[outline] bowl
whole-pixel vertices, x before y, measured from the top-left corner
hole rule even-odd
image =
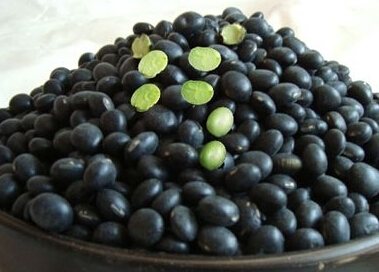
[[[304,272],[313,271],[332,271],[355,272],[360,271],[364,272],[379,271],[379,234],[354,240],[344,244],[324,247],[320,249],[292,252],[275,255],[228,257],[216,257],[193,255],[178,255],[162,253],[153,253],[117,248],[76,240],[65,236],[46,233],[3,212],[0,212],[0,271],[15,272],[97,272],[196,272],[202,271],[213,272],[255,272],[260,271],[285,272],[300,271]]]

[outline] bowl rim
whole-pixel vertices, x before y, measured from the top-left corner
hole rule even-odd
[[[343,244],[335,245],[331,245],[316,249],[289,252],[285,252],[280,254],[260,255],[248,255],[228,257],[220,256],[210,256],[189,254],[185,255],[165,253],[158,253],[114,247],[75,239],[64,235],[45,232],[37,227],[29,224],[0,210],[0,224],[14,231],[19,232],[32,238],[38,240],[63,248],[68,249],[74,252],[79,252],[117,262],[127,262],[148,265],[155,265],[185,268],[192,268],[213,269],[223,267],[229,270],[238,270],[242,268],[258,269],[288,268],[314,266],[322,269],[327,264],[341,265],[352,262],[364,256],[379,252],[379,233],[365,237],[352,240]]]

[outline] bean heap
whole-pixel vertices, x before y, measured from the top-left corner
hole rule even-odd
[[[263,254],[317,248],[372,234],[379,230],[379,107],[378,100],[367,83],[351,80],[348,68],[335,61],[326,61],[318,51],[309,48],[287,27],[274,31],[260,11],[247,18],[238,8],[226,8],[220,16],[202,16],[194,12],[184,12],[172,22],[162,20],[155,26],[148,23],[135,23],[132,35],[104,46],[95,54],[86,52],[79,58],[79,69],[56,68],[45,83],[28,94],[17,94],[9,101],[9,107],[0,110],[0,203],[1,209],[48,232],[59,233],[83,240],[119,247],[186,254],[228,255]]]

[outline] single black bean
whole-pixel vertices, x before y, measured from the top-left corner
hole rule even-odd
[[[51,177],[47,176],[38,175],[30,178],[26,183],[27,190],[33,195],[37,195],[41,193],[48,192],[53,192],[57,191],[52,181]]]
[[[307,48],[306,47],[305,43],[300,40],[297,38],[291,35],[284,35],[280,33],[283,37],[283,46],[287,47],[293,50],[298,56],[303,54],[305,53]]]
[[[268,54],[268,58],[274,59],[275,60],[279,62],[282,67],[286,67],[295,64],[297,61],[297,57],[294,51],[291,49],[287,47],[277,47],[272,49],[271,49]]]
[[[346,145],[344,152],[343,151],[342,155],[348,158],[354,162],[360,162],[364,160],[365,156],[365,152],[363,148],[356,144],[349,142],[347,142]]]
[[[178,206],[181,202],[182,200],[181,191],[178,189],[172,188],[164,191],[159,194],[152,203],[151,207],[158,212],[164,217],[167,217],[170,213],[174,207]]]
[[[360,193],[365,196],[369,198],[376,196],[379,192],[379,171],[375,168],[365,163],[359,162],[354,164],[349,170],[347,177],[348,177],[348,186],[351,191]]]
[[[9,111],[15,114],[21,113],[32,110],[33,108],[33,101],[32,97],[26,94],[18,94],[14,96],[13,96],[9,102]]]
[[[288,82],[296,84],[299,88],[308,89],[310,89],[312,84],[311,76],[309,74],[305,69],[299,66],[294,65],[286,68],[283,73],[282,77],[282,81],[284,82]]]
[[[16,178],[13,174],[9,173],[7,173],[0,176],[0,207],[4,209],[7,209],[11,207],[13,203],[21,193],[22,191],[21,187],[18,182]]]
[[[251,71],[247,74],[255,90],[262,91],[266,91],[278,84],[279,84],[279,79],[278,75],[274,72],[270,70],[262,69],[258,69]]]
[[[33,198],[33,196],[28,192],[27,192],[18,196],[13,203],[10,211],[12,215],[18,218],[23,219],[23,215],[26,204],[30,202]]]
[[[134,208],[138,208],[145,207],[149,206],[154,200],[162,191],[163,187],[162,188],[162,183],[160,180],[156,179],[147,179],[138,185],[135,189],[131,197],[131,203]]]
[[[302,160],[297,155],[288,153],[281,153],[274,155],[272,159],[273,161],[273,173],[280,174],[284,174],[292,176],[294,176],[302,169],[303,165]]]
[[[368,212],[361,212],[356,214],[350,219],[351,237],[352,238],[356,238],[373,234],[379,231],[379,223],[378,218],[374,215]]]
[[[361,81],[354,81],[349,85],[347,93],[350,97],[354,98],[359,101],[362,105],[366,105],[370,103],[371,102],[373,98],[373,94],[370,85],[365,82]]]
[[[190,250],[190,247],[188,243],[180,240],[175,237],[171,235],[166,235],[168,236],[163,236],[159,242],[155,245],[155,249],[159,251],[163,251],[168,253],[183,254],[188,254]]]
[[[276,106],[273,100],[272,100],[270,96],[265,93],[258,91],[254,91],[252,94],[250,102],[255,111],[263,117],[273,114],[276,112]]]
[[[240,154],[245,152],[249,150],[250,146],[250,142],[249,140],[244,134],[236,132],[232,132],[220,138],[221,142],[225,145],[226,150],[232,154]]]
[[[231,191],[236,192],[244,192],[249,189],[256,184],[261,180],[261,172],[259,167],[253,164],[249,163],[241,163],[233,168],[226,174],[224,183],[227,188]]]
[[[22,124],[20,120],[15,118],[10,118],[5,120],[0,123],[0,135],[7,136],[9,136],[16,132],[21,131],[22,131]]]
[[[255,232],[251,234],[248,240],[247,251],[253,254],[261,254],[280,253],[284,251],[284,237],[281,231],[277,227],[270,225],[264,225]]]
[[[114,109],[115,110],[110,110],[103,113],[100,118],[100,127],[104,134],[108,134],[113,132],[124,131],[126,130],[127,122],[125,115],[120,110]]]
[[[300,250],[304,250],[322,247],[324,246],[324,240],[322,235],[316,230],[312,228],[299,228],[301,229],[297,229],[295,233],[288,238],[286,242],[286,248],[290,251]]]
[[[330,163],[329,171],[331,175],[343,180],[345,180],[346,177],[349,170],[353,164],[353,162],[349,159],[343,156],[338,156],[331,160]]]
[[[174,168],[190,168],[196,166],[198,163],[198,154],[197,150],[188,144],[182,143],[172,143],[162,146],[159,151],[160,156],[168,165]]]
[[[297,131],[298,129],[298,125],[295,119],[294,119],[290,116],[286,114],[281,113],[277,113],[269,116],[265,119],[265,127],[268,129],[274,129],[279,130],[282,134],[282,135],[286,137],[294,135]]]
[[[80,159],[70,158],[63,158],[54,162],[50,169],[50,175],[54,182],[58,187],[66,186],[75,181],[82,179],[84,172],[85,166],[84,161]]]
[[[126,222],[130,215],[130,206],[128,200],[120,193],[114,190],[108,189],[102,189],[97,193],[96,198],[96,206],[100,214],[104,219],[112,221]]]
[[[311,143],[306,146],[301,157],[302,159],[304,169],[308,171],[311,175],[318,176],[322,175],[323,174],[327,171],[328,165],[328,161],[325,152],[319,145]]]
[[[274,101],[275,103],[278,107],[283,106],[291,106],[291,104],[295,102],[299,99],[301,95],[301,91],[298,86],[292,83],[280,83],[276,85],[269,89],[268,93]]]
[[[299,65],[306,69],[313,70],[319,69],[322,65],[324,63],[324,59],[320,53],[318,51],[314,50],[309,50],[300,55],[298,61]]]
[[[319,200],[320,201],[318,202],[325,203],[334,197],[341,196],[346,196],[347,194],[347,189],[345,184],[340,180],[331,176],[326,175],[322,175],[316,180],[312,187],[312,193],[315,199]]]
[[[171,229],[175,236],[179,238],[180,240],[188,242],[195,240],[198,230],[198,224],[194,213],[188,208],[184,206],[179,205],[172,210],[170,214],[170,223]]]
[[[259,70],[260,69],[268,70],[274,72],[279,78],[282,74],[282,68],[279,63],[275,60],[268,58],[266,58],[260,62],[258,66]],[[254,83],[253,79],[252,82]]]
[[[235,224],[239,219],[239,210],[235,203],[223,197],[219,196],[211,196],[213,195],[202,198],[199,202],[197,208],[197,214],[201,220],[214,225],[221,226],[231,226]]]
[[[311,228],[316,227],[319,222],[322,218],[323,214],[322,210],[319,204],[311,200],[306,200],[298,205],[298,206],[295,210],[295,214],[297,219],[298,225],[298,227],[303,228]]]
[[[337,109],[337,110],[342,116],[344,119],[347,125],[351,123],[353,123],[358,122],[360,117],[358,111],[352,106],[342,106]]]
[[[255,203],[262,212],[266,214],[271,214],[279,210],[287,205],[287,197],[284,191],[279,187],[273,184],[267,183],[259,183],[251,188],[249,196],[250,196],[251,201]]]
[[[238,241],[233,232],[224,227],[216,226],[203,226],[199,231],[197,239],[197,243],[201,251],[206,254],[225,256],[232,256],[236,254],[239,246]]]
[[[222,75],[221,82],[222,88],[226,96],[238,102],[245,102],[249,101],[249,99],[252,93],[252,85],[249,79],[242,73],[235,71],[229,71]]]
[[[103,222],[97,226],[93,233],[93,237],[92,238],[95,242],[108,245],[119,247],[123,247],[127,244],[128,234],[128,230],[122,224],[115,222]]]
[[[293,191],[294,192],[289,193],[288,198],[288,206],[291,210],[295,211],[300,204],[310,199],[310,190],[303,188],[299,188]]]
[[[185,12],[177,17],[174,21],[173,24],[173,30],[182,34],[187,37],[188,37],[196,33],[196,32],[200,32],[204,27],[205,23],[205,19],[199,14],[195,12]]]
[[[295,214],[290,210],[286,208],[283,208],[267,218],[267,223],[270,225],[274,226],[280,230],[283,235],[288,236],[292,235],[296,230],[297,226],[297,222]]]
[[[15,175],[20,181],[25,182],[30,178],[36,175],[42,174],[44,171],[43,166],[39,159],[33,155],[28,153],[24,153],[24,154],[19,155],[14,159],[13,164],[13,170],[15,174]]]
[[[325,120],[327,123],[329,128],[332,129],[334,128],[339,130],[345,133],[347,129],[347,126],[344,118],[339,112],[335,111],[331,111],[325,114]]]
[[[178,122],[177,118],[173,112],[163,106],[159,105],[155,105],[144,114],[144,121],[147,128],[158,133],[168,133],[177,128],[178,124]]]
[[[328,130],[324,137],[325,148],[326,154],[330,157],[335,157],[340,155],[344,150],[346,146],[346,139],[344,133],[337,129],[332,129]]]
[[[324,207],[323,206],[324,211],[336,211],[340,212],[345,215],[346,218],[349,219],[355,214],[355,204],[352,199],[346,196],[338,196],[331,199],[326,203]]]
[[[265,179],[265,182],[273,184],[277,186],[283,190],[286,194],[290,194],[292,192],[297,189],[297,183],[291,176],[282,174],[274,174]]]
[[[97,81],[106,76],[117,76],[118,74],[116,67],[115,67],[111,64],[105,62],[101,62],[95,66],[93,70],[93,76],[96,81]]]
[[[104,187],[108,186],[114,183],[116,179],[117,172],[116,168],[114,164],[110,159],[105,158],[103,159],[99,159],[94,161],[87,166],[84,172],[83,177],[84,182],[87,187],[93,189],[100,189]]]
[[[144,155],[153,154],[156,150],[157,148],[159,143],[158,136],[156,133],[150,131],[146,131],[139,134],[135,137],[129,141],[125,147],[124,155],[126,160],[135,160],[140,158],[140,157]]]
[[[235,71],[240,72],[246,75],[247,75],[248,72],[245,63],[239,60],[225,60],[227,61],[223,61],[218,68],[217,71],[219,75],[222,75],[229,71]]]
[[[177,66],[169,64],[158,76],[158,80],[163,84],[166,86],[171,85],[175,85],[182,84],[188,80],[186,73],[180,68]]]
[[[246,29],[248,33],[252,33],[257,34],[263,38],[264,38],[273,32],[273,30],[271,26],[268,23],[263,17],[251,17],[243,23],[243,25]]]
[[[253,144],[252,149],[262,151],[266,153],[271,156],[275,154],[279,151],[283,144],[284,139],[282,133],[279,131],[274,129],[270,129],[260,134],[260,135]]]
[[[190,181],[183,186],[183,190],[182,194],[183,196],[184,202],[188,203],[190,206],[195,205],[197,205],[198,202],[204,198],[208,196],[213,196],[215,195],[215,191],[213,187],[207,183],[202,181]]]
[[[91,154],[95,153],[98,149],[103,139],[103,134],[100,129],[96,126],[89,123],[84,123],[79,125],[72,130],[71,137],[71,144],[79,150],[85,153],[90,154]]]
[[[373,133],[371,127],[367,123],[363,122],[358,122],[356,123],[349,124],[349,125],[346,132],[346,136],[349,141],[359,145],[362,145],[369,141]]]

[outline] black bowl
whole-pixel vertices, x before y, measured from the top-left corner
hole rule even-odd
[[[13,272],[119,272],[197,272],[201,271],[228,272],[232,271],[236,272],[275,271],[279,272],[300,271],[304,272],[311,271],[328,271],[361,272],[379,271],[379,234],[356,240],[338,246],[328,246],[321,249],[294,252],[277,255],[261,256],[221,257],[214,257],[191,255],[178,255],[159,253],[151,253],[110,247],[72,239],[65,236],[48,234],[7,214],[0,212],[0,271]]]

